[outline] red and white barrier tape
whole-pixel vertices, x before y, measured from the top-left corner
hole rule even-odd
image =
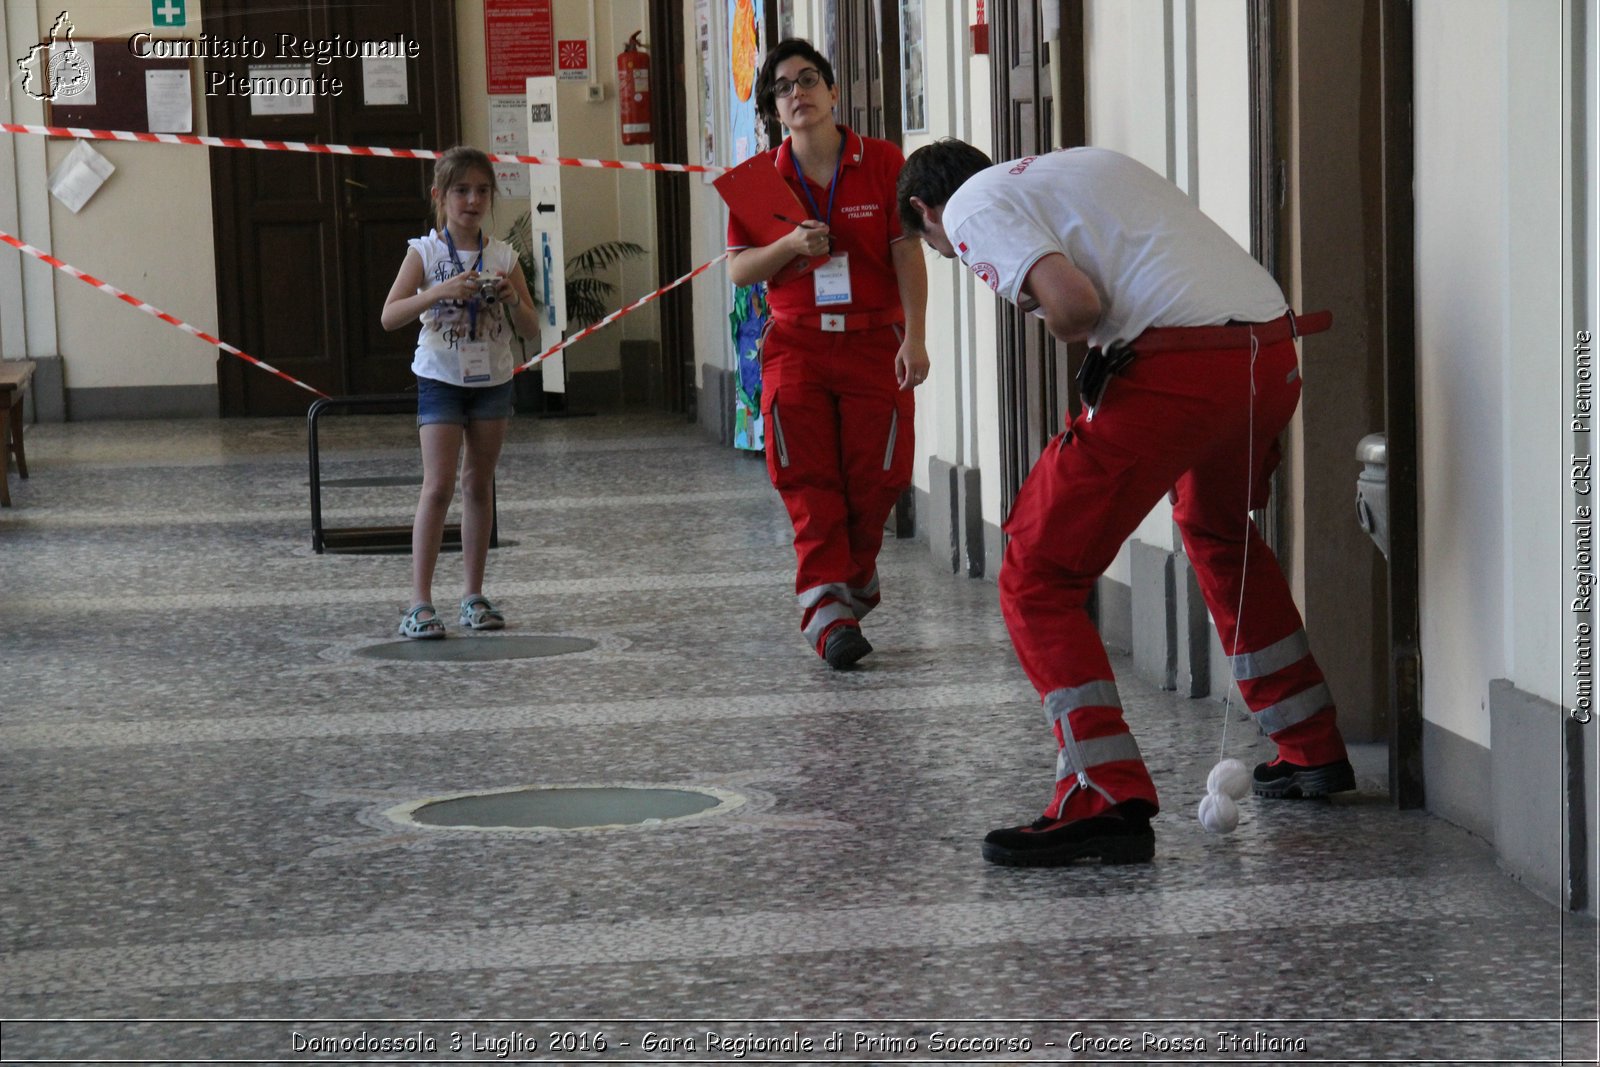
[[[425,160],[437,159],[443,154],[434,150],[329,144],[177,134],[103,130],[69,127],[0,123],[0,129],[6,132],[92,140],[111,140],[368,157]],[[539,166],[558,166],[631,170],[722,174],[727,168],[713,166],[559,157],[543,157],[502,153],[486,153],[491,161],[507,163],[516,162]]]
[[[130,305],[201,339],[319,397],[327,398],[327,394],[293,377],[263,361],[89,274],[74,267],[0,229],[0,241],[36,258],[69,275],[117,298]],[[725,252],[655,291],[597,321],[574,335],[542,352],[517,368],[514,373],[521,373],[703,273],[729,257]]]
[[[326,394],[249,354],[74,267],[0,229],[0,241],[42,261],[57,269],[121,300],[126,303],[267,371],[292,384],[308,391],[319,397],[328,398]]]
[[[597,321],[573,336],[553,346],[519,366],[514,373],[521,373],[635,310],[651,302],[671,290],[691,280],[717,264],[728,258],[729,252],[724,253],[655,291]]]

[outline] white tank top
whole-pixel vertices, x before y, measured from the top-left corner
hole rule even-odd
[[[488,387],[502,384],[512,378],[516,364],[512,346],[514,337],[506,308],[500,303],[478,306],[476,320],[476,338],[488,343],[492,371],[488,382],[464,382],[458,344],[468,339],[473,323],[467,302],[444,300],[436,303],[421,315],[422,326],[412,365],[415,375],[453,384]],[[420,292],[477,265],[479,248],[457,248],[453,258],[444,237],[435,229],[425,237],[408,240],[408,247],[417,250],[423,261],[425,283]],[[517,261],[514,250],[504,241],[489,239],[484,247],[482,273],[494,272],[508,277]]]

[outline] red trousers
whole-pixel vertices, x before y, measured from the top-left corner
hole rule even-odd
[[[910,479],[914,445],[912,392],[898,389],[893,366],[903,332],[895,325],[848,332],[831,332],[774,322],[764,340],[762,397],[768,472],[792,519],[798,565],[796,584],[803,634],[820,655],[828,633],[837,625],[856,625],[880,600],[876,561],[888,516]]]
[[[1265,503],[1280,453],[1276,442],[1298,403],[1301,384],[1292,340],[1250,349],[1142,354],[1108,384],[1094,417],[1081,416],[1047,447],[1023,485],[1004,529],[1010,537],[999,582],[1004,615],[1021,665],[1040,694],[1059,746],[1056,791],[1045,814],[1060,818],[1082,818],[1133,798],[1157,804],[1155,787],[1125,722],[1107,654],[1085,608],[1089,593],[1125,541],[1160,498],[1175,488],[1174,519],[1245,702],[1287,760],[1314,766],[1346,757],[1332,699],[1305,637],[1303,623],[1280,567],[1247,514]]]

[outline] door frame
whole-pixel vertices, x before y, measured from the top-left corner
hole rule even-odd
[[[1084,8],[1082,0],[1062,0],[1059,40],[1054,52],[1062,66],[1060,82],[1064,99],[1060,117],[1060,144],[1056,144],[1056,120],[1050,67],[1035,33],[1021,34],[1014,3],[998,3],[991,6],[992,155],[997,162],[1086,143],[1087,119]],[[1008,513],[1025,477],[1050,440],[1063,429],[1079,404],[1072,372],[1085,346],[1059,344],[1036,317],[1022,314],[1013,304],[1002,301],[998,306],[996,346],[998,357],[1002,513]],[[1035,107],[1032,128],[1024,131],[1014,119],[1011,100],[1024,81]],[[1042,25],[1041,0],[1019,0],[1029,5],[1033,28]]]
[[[1384,216],[1385,248],[1384,264],[1385,426],[1388,459],[1389,553],[1388,557],[1390,698],[1389,773],[1391,796],[1400,809],[1422,808],[1426,802],[1423,750],[1422,666],[1420,648],[1420,478],[1417,404],[1414,159],[1414,74],[1413,7],[1411,0],[1381,0]]]
[[[683,0],[650,0],[648,14],[651,51],[651,121],[655,136],[655,158],[688,162],[690,149],[687,129],[688,95]],[[660,306],[660,365],[649,370],[653,380],[647,394],[658,398],[661,411],[692,414],[695,354],[692,292],[688,286],[680,286],[663,295]],[[690,243],[692,228],[688,175],[656,171],[654,178],[657,286],[665,286],[692,270]]]
[[[1387,697],[1388,782],[1392,801],[1402,810],[1425,807],[1421,689],[1419,500],[1415,323],[1414,166],[1413,126],[1414,77],[1411,0],[1371,0],[1377,21],[1378,65],[1374,80],[1376,119],[1380,124],[1381,297],[1370,339],[1382,347],[1383,424],[1388,454],[1389,551],[1386,577],[1387,677],[1382,689]],[[1249,0],[1252,112],[1252,253],[1287,287],[1289,228],[1297,223],[1288,213],[1288,155],[1294,142],[1292,99],[1297,90],[1290,27],[1290,0]],[[1282,515],[1283,494],[1276,494],[1274,517]]]

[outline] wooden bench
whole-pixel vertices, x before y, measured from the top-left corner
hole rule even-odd
[[[24,440],[23,399],[36,365],[32,360],[0,360],[0,506],[8,507],[12,505],[9,488],[10,459],[14,454],[19,475],[24,479],[28,478]]]

